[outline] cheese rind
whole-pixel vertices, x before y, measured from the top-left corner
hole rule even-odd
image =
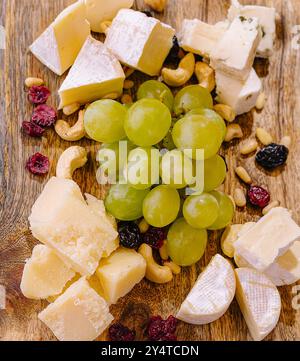
[[[102,98],[106,95],[113,93],[120,95],[122,92],[125,75],[119,62],[107,48],[104,44],[90,37],[88,37],[68,75],[58,91],[60,96],[60,108],[75,103],[85,104]]]
[[[173,28],[152,17],[148,17],[144,14],[140,12],[128,9],[121,9],[118,13],[108,30],[105,43],[108,48],[117,58],[120,62],[130,67],[141,71],[151,76],[158,75],[163,64],[173,44],[173,38],[175,31]]]
[[[44,245],[38,245],[33,248],[32,255],[27,261],[24,268],[20,287],[24,296],[31,299],[43,299],[60,294],[68,281],[69,281],[75,276],[75,272],[66,265],[56,254],[53,250]]]
[[[223,36],[217,44],[211,55],[211,62],[210,64],[215,70],[220,71],[231,77],[244,81],[248,78],[253,65],[254,60],[257,48],[261,38],[261,32],[257,18],[248,18],[238,17],[233,20],[230,26],[225,32]]]
[[[237,268],[235,272],[237,284],[236,291],[236,298],[248,327],[252,337],[255,341],[259,341],[263,339],[274,329],[278,322],[281,310],[281,300],[280,295],[277,289],[269,279],[263,274],[254,269],[246,268]]]
[[[221,72],[217,71],[216,76],[217,96],[218,102],[226,104],[232,107],[237,115],[249,112],[255,105],[258,97],[262,90],[262,83],[258,76],[253,68],[252,69],[248,78],[245,82],[238,80],[228,76]]]
[[[87,280],[83,277],[72,285],[58,298],[38,315],[39,319],[45,323],[52,331],[59,341],[91,341],[98,337],[109,325],[113,321],[113,317],[109,312],[108,305],[104,299],[98,295],[96,291],[88,284]]]
[[[211,261],[205,270],[201,273],[192,289],[182,304],[178,312],[176,317],[181,320],[188,323],[197,325],[210,323],[221,317],[226,312],[234,297],[236,286],[234,271],[230,263],[218,253]]]
[[[30,47],[31,52],[45,65],[55,73],[58,75],[62,75],[74,62],[80,50],[90,33],[90,26],[86,18],[86,9],[83,0],[75,3],[66,8],[42,34],[34,42]]]

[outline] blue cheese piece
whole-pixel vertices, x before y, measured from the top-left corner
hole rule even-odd
[[[224,73],[217,71],[216,74],[217,98],[218,102],[231,106],[234,110],[237,116],[250,111],[255,105],[258,97],[261,92],[262,88],[262,84],[254,69],[252,68],[249,75],[248,79],[244,82],[233,78],[224,74]]]
[[[248,78],[253,64],[257,48],[261,38],[261,32],[258,20],[257,18],[246,18],[241,16],[235,18],[220,40],[217,44],[211,55],[211,65],[215,70],[220,71],[234,78],[244,81]]]
[[[152,76],[158,75],[165,60],[173,44],[173,38],[175,31],[173,28],[152,17],[148,17],[144,14],[140,12],[128,9],[121,9],[118,13],[108,30],[105,44],[108,48],[117,58],[120,62],[130,67],[138,70]]]

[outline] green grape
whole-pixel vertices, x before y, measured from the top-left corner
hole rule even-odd
[[[234,205],[230,197],[223,193],[218,191],[213,191],[209,193],[218,201],[219,205],[219,214],[216,220],[213,224],[209,226],[208,230],[218,230],[224,228],[231,223],[232,220],[234,215]]]
[[[214,111],[210,109],[202,108],[198,108],[190,111],[186,114],[187,116],[192,115],[199,115],[204,116],[217,124],[218,124],[223,134],[223,140],[224,140],[226,133],[227,130],[226,125],[223,119]]]
[[[145,198],[149,192],[149,190],[138,190],[131,187],[127,184],[121,184],[117,183],[111,187],[107,196],[105,200],[105,204],[106,210],[116,218],[116,219],[126,221],[132,221],[140,218],[143,214],[142,210],[143,208],[143,202]]]
[[[171,112],[173,108],[174,99],[173,95],[170,89],[163,83],[156,80],[150,80],[145,82],[139,87],[137,94],[137,99],[139,100],[145,98],[153,98],[158,100],[165,104],[169,109]]]
[[[176,189],[180,189],[185,187],[193,182],[193,164],[192,160],[183,154],[183,152],[177,149],[175,149],[170,151],[163,155],[161,162],[160,171],[162,182]]]
[[[171,125],[171,115],[167,106],[155,99],[142,99],[138,101],[128,110],[124,125],[125,131],[128,137],[133,143],[142,147],[148,147],[159,143],[166,135]]]
[[[150,147],[146,148],[137,147],[129,153],[127,166],[124,169],[124,176],[127,175],[128,182],[133,188],[140,189],[145,189],[150,188],[153,184],[158,183],[159,179],[158,165],[159,163],[160,155],[158,150]],[[152,163],[154,162],[153,169],[156,165],[157,175],[155,171],[152,176],[151,169]]]
[[[174,106],[174,111],[176,116],[187,113],[191,110],[198,108],[206,108],[213,109],[213,100],[211,95],[208,90],[204,88],[199,85],[190,85],[180,90],[175,97]]]
[[[226,170],[227,172],[226,165],[224,160],[220,155],[216,155],[204,161],[204,190],[205,192],[209,192],[215,189],[221,185],[224,181],[226,176]]]
[[[87,133],[90,138],[99,142],[112,143],[120,140],[126,137],[124,129],[124,122],[127,112],[126,108],[116,101],[108,99],[104,100],[101,100],[94,102],[88,106],[85,112],[84,117],[84,126]]]
[[[200,260],[204,253],[207,243],[207,231],[204,229],[197,229],[192,227],[186,222],[184,218],[180,218],[173,223],[169,230],[167,238],[167,245],[168,253],[171,259],[177,264],[181,266],[189,266],[194,264]]]
[[[182,150],[187,149],[192,149],[193,151],[192,159],[196,159],[196,150],[199,149],[199,150],[204,149],[204,159],[208,159],[217,153],[222,143],[223,139],[223,134],[218,124],[212,121],[208,118],[202,115],[187,115],[174,124],[172,134],[173,140],[177,148]]]
[[[143,215],[146,221],[151,225],[155,227],[164,227],[168,225],[173,222],[176,218],[178,214],[180,207],[180,198],[177,190],[166,185],[160,185],[151,190],[144,200],[143,207]]]
[[[218,202],[212,195],[205,193],[198,196],[193,196],[187,197],[184,203],[183,208],[183,214],[185,219],[189,225],[195,228],[203,229],[208,227],[213,224],[216,220],[219,214],[219,206]]]

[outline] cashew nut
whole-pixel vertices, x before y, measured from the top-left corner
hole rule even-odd
[[[196,62],[195,69],[195,74],[198,80],[200,86],[204,87],[205,88],[210,92],[214,89],[216,85],[215,80],[215,74],[213,69],[207,64],[203,62]]]
[[[226,142],[230,142],[232,140],[237,138],[241,138],[243,137],[243,133],[241,128],[239,124],[229,124],[227,127],[227,129],[224,141]]]
[[[79,113],[78,120],[75,124],[74,126],[70,127],[69,123],[63,120],[58,120],[55,125],[55,130],[58,135],[63,139],[67,141],[77,141],[83,138],[86,134],[84,126],[84,112],[82,109]]]
[[[103,99],[114,99],[112,100],[119,98],[120,96],[120,94],[115,92],[116,93],[112,93],[106,94],[106,95],[101,98]]]
[[[181,270],[181,267],[173,262],[171,261],[165,261],[163,262],[164,266],[165,266],[169,267],[173,274],[177,275],[180,274]]]
[[[145,219],[143,218],[140,222],[138,226],[139,226],[140,231],[142,234],[147,232],[149,228],[149,225]]]
[[[162,12],[166,6],[167,0],[145,0],[145,4],[151,7],[154,11],[158,12]]]
[[[236,116],[235,112],[230,106],[223,104],[218,104],[214,105],[214,111],[219,114],[222,118],[228,122],[232,122],[234,121]]]
[[[72,179],[73,173],[77,168],[82,168],[80,167],[84,166],[87,161],[87,153],[85,149],[85,148],[78,146],[72,146],[68,148],[61,154],[61,155],[57,163],[56,172],[56,176],[60,178],[71,179]]]
[[[162,247],[160,249],[159,247],[159,252],[161,259],[165,261],[169,259],[169,256],[167,248],[167,241],[166,239],[163,243]]]
[[[195,64],[195,58],[193,54],[189,53],[180,61],[178,69],[174,69],[164,68],[162,70],[162,75],[164,82],[170,86],[177,87],[184,85],[192,76],[194,72]]]
[[[145,277],[150,281],[154,282],[155,283],[161,284],[169,282],[173,279],[173,275],[171,270],[169,267],[165,266],[161,266],[155,262],[154,257],[153,259],[152,249],[149,245],[145,244],[142,244],[139,249],[138,252],[143,256],[145,260],[147,265],[146,269],[146,273]]]
[[[63,107],[63,113],[68,116],[69,115],[73,114],[74,113],[80,108],[80,104],[78,103],[75,103],[71,104],[67,106]]]

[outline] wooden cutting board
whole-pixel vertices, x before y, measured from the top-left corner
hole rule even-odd
[[[63,80],[52,73],[29,53],[28,46],[72,0],[0,0],[0,24],[6,28],[6,50],[0,50],[1,89],[0,109],[0,285],[5,286],[7,294],[6,310],[0,310],[0,340],[54,340],[54,335],[37,318],[37,313],[46,306],[47,302],[31,301],[22,296],[19,286],[25,259],[30,256],[33,246],[37,243],[30,233],[27,220],[32,205],[49,178],[55,174],[56,161],[63,150],[71,145],[58,137],[52,129],[40,140],[21,135],[20,123],[30,117],[32,106],[28,103],[24,89],[24,79],[28,76],[38,76],[44,79],[53,93],[50,103],[57,106],[56,91]],[[278,142],[285,133],[292,137],[293,143],[287,166],[282,170],[269,173],[255,167],[254,157],[240,157],[238,150],[239,142],[235,141],[223,147],[222,153],[226,158],[229,170],[224,190],[231,195],[235,186],[243,186],[234,175],[234,167],[241,164],[248,169],[256,184],[265,186],[270,190],[272,197],[293,211],[294,219],[300,223],[300,165],[299,161],[300,147],[300,50],[293,49],[293,26],[300,24],[300,0],[244,0],[243,3],[262,4],[275,7],[279,15],[275,52],[270,61],[256,60],[255,67],[263,81],[267,102],[262,112],[253,111],[238,118],[246,139],[253,134],[257,126],[262,126],[269,130]],[[149,315],[167,316],[174,313],[187,294],[200,272],[214,254],[220,251],[220,232],[211,233],[206,254],[197,265],[185,269],[168,285],[155,285],[145,280],[111,309],[115,319],[137,329],[138,339],[143,339],[143,327]],[[178,339],[183,340],[251,340],[248,330],[235,300],[225,315],[210,325],[196,326],[180,323],[178,329]],[[225,19],[230,0],[170,0],[164,14],[155,16],[178,29],[184,18],[197,18],[212,23]],[[292,309],[292,287],[281,287],[282,311],[278,325],[267,340],[300,340],[300,312]],[[75,179],[83,190],[99,197],[105,195],[95,181],[96,164],[94,157],[98,145],[88,139],[77,143],[90,148],[90,159],[88,165],[75,173]],[[51,169],[46,177],[33,176],[23,168],[27,158],[37,150],[50,157]],[[236,212],[235,223],[259,219],[259,212],[249,207],[245,210]],[[148,78],[136,72],[132,78],[136,84],[134,95],[138,84]],[[147,9],[142,0],[137,0],[135,7],[141,10]],[[106,339],[105,333],[100,339]]]

